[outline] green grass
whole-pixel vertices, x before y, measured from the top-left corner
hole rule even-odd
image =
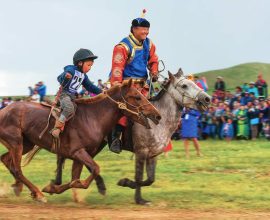
[[[173,150],[166,159],[162,154],[158,162],[155,183],[150,187],[143,188],[143,195],[145,199],[150,199],[153,203],[154,207],[178,209],[185,209],[208,210],[216,209],[245,210],[270,210],[269,200],[270,202],[270,142],[265,140],[253,141],[233,141],[229,144],[224,141],[209,141],[201,141],[202,152],[204,156],[200,158],[196,157],[193,147],[191,145],[191,158],[187,160],[184,156],[183,144],[181,141],[173,142]],[[83,197],[87,206],[105,208],[139,208],[133,202],[134,191],[128,188],[123,188],[116,185],[117,181],[121,178],[127,177],[133,179],[134,175],[134,161],[130,160],[131,153],[125,151],[119,155],[114,154],[105,149],[96,159],[101,168],[101,174],[104,178],[107,188],[107,195],[104,197],[98,194],[95,184],[92,184],[88,190],[80,190],[80,196]],[[43,150],[34,159],[29,166],[23,168],[24,174],[34,183],[41,188],[48,184],[49,180],[54,177],[55,163],[55,155],[49,153]],[[71,196],[71,192],[68,191],[60,195],[47,196],[49,203],[58,206],[81,206],[72,202]],[[26,203],[31,204],[35,202],[30,198],[28,189],[24,188],[21,198],[16,198],[10,190],[7,198],[0,198],[0,202],[22,204]],[[0,166],[0,185],[13,183],[13,179],[2,163]],[[71,162],[67,161],[64,172],[64,180],[67,181],[70,177],[70,168]],[[6,151],[4,147],[0,146],[0,154]],[[82,177],[85,178],[88,173],[84,170]]]
[[[214,70],[198,73],[199,75],[204,76],[207,78],[208,85],[211,92],[213,88],[216,81],[216,77],[218,76],[222,76],[223,77],[226,84],[227,89],[232,90],[237,86],[241,86],[243,83],[252,81],[256,82],[258,74],[260,71],[263,75],[263,77],[267,82],[269,86],[270,78],[270,64],[266,63],[245,63],[228,68],[216,70]]]

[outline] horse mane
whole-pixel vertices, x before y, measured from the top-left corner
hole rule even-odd
[[[162,84],[162,89],[157,95],[150,98],[149,101],[157,101],[161,99],[166,92],[169,86],[170,82],[170,81],[169,79],[166,83],[165,80]]]
[[[80,98],[75,100],[75,103],[80,104],[89,104],[98,102],[103,100],[107,97],[106,93],[111,94],[109,95],[116,93],[119,89],[120,88],[125,86],[129,83],[125,81],[119,86],[120,85],[116,85],[112,87],[105,92],[101,93],[96,96],[88,98]]]

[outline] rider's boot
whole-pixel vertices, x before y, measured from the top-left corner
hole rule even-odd
[[[58,120],[55,121],[55,125],[54,127],[51,131],[52,136],[55,138],[59,138],[60,133],[63,132],[64,128],[65,122],[62,122]]]
[[[122,150],[121,148],[122,148],[121,136],[124,129],[123,125],[117,124],[113,130],[112,133],[112,141],[110,146],[109,147],[110,150],[115,153],[119,154]]]

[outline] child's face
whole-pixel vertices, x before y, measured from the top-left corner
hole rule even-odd
[[[84,73],[88,73],[86,72],[90,71],[91,68],[94,62],[95,61],[89,60],[85,61],[82,65],[82,72]]]

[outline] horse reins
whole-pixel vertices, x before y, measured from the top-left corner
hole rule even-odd
[[[116,104],[117,104],[119,109],[128,111],[130,113],[135,115],[140,118],[141,114],[142,114],[139,109],[144,106],[150,105],[151,104],[149,101],[149,103],[138,106],[136,106],[128,102],[124,97],[122,93],[122,91],[120,87],[121,93],[121,98],[123,99],[124,103],[119,101],[114,100],[106,91],[104,93],[110,100]],[[127,108],[127,105],[131,106],[133,108],[137,110],[135,111],[131,110]]]

